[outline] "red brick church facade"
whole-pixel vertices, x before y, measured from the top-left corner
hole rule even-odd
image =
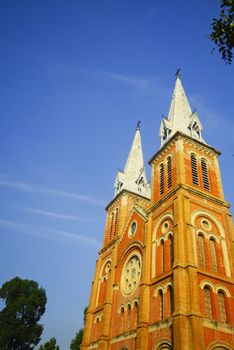
[[[144,166],[141,144],[140,130],[138,126],[124,171],[117,174],[115,185],[115,197],[106,208],[107,216],[103,246],[99,252],[86,319],[83,341],[81,349],[118,350],[157,350],[161,349],[188,350],[229,350],[234,349],[234,235],[232,218],[229,209],[229,205],[224,198],[218,160],[219,152],[205,142],[201,135],[202,125],[196,112],[192,112],[183,88],[179,74],[177,74],[174,91],[168,116],[162,120],[160,128],[161,148],[151,159],[149,163],[152,169],[150,185],[147,181]]]

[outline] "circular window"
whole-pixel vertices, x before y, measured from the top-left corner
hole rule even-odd
[[[110,264],[109,262],[106,264],[105,271],[107,274],[110,270]]]
[[[167,221],[163,223],[162,228],[162,233],[164,233],[168,230],[169,226],[169,222]]]
[[[201,219],[201,224],[204,229],[209,231],[210,229],[211,231],[211,226],[210,222],[205,219],[203,219],[202,221]]]
[[[129,229],[129,231],[128,236],[131,237],[135,234],[137,226],[137,222],[135,221],[133,221]]]
[[[121,280],[121,292],[126,295],[132,294],[135,290],[139,284],[139,283],[141,276],[141,261],[139,256],[137,255],[133,255],[125,264],[125,265],[122,271]]]

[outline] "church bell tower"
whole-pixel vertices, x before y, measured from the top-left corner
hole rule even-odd
[[[86,319],[82,346],[81,350],[158,350],[162,349],[187,350],[234,350],[234,234],[232,218],[229,209],[229,205],[224,198],[218,160],[220,152],[205,142],[202,135],[202,124],[196,111],[192,111],[182,85],[179,71],[177,71],[175,85],[168,116],[162,119],[160,129],[161,147],[149,162],[152,170],[150,184],[147,180],[143,158],[139,122],[124,171],[118,171],[115,182],[115,197],[106,207],[107,215],[103,243],[97,262]]]

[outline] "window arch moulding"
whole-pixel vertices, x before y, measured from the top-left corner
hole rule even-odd
[[[158,244],[157,240],[156,239],[157,232],[162,222],[167,219],[172,221],[173,224],[174,215],[170,212],[167,212],[158,220],[153,230],[152,237],[152,260],[151,267],[152,265],[151,277],[154,278],[156,274],[156,247]]]
[[[195,226],[195,221],[198,215],[199,216],[205,216],[209,218],[217,227],[220,233],[221,239],[221,246],[223,255],[225,271],[227,276],[230,277],[231,277],[230,265],[228,256],[227,247],[225,239],[225,235],[223,227],[219,221],[215,216],[210,214],[208,211],[202,210],[195,210],[191,215],[191,223],[195,229],[194,224]],[[215,235],[216,239],[218,238]]]

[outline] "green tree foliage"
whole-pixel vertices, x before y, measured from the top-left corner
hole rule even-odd
[[[82,343],[84,329],[82,328],[80,329],[79,329],[75,336],[72,340],[70,345],[70,349],[73,350],[80,350],[80,346]],[[87,308],[86,306],[83,312],[83,320],[85,324],[87,309],[88,311],[88,306]]]
[[[86,320],[86,315],[88,308],[89,307],[85,307],[84,311],[83,312],[83,319],[84,325]]]
[[[60,350],[60,347],[56,344],[56,340],[53,336],[50,340],[39,347],[39,350]]]
[[[45,306],[47,300],[45,290],[38,287],[38,283],[32,280],[22,279],[17,277],[5,283],[4,283],[0,289],[0,298],[2,298],[5,303],[5,307],[0,312],[0,350],[30,350],[34,348],[34,346],[38,344],[43,328],[38,322],[45,311]]]
[[[223,60],[227,63],[231,64],[233,56],[234,40],[234,0],[221,0],[221,8],[219,18],[213,18],[212,23],[212,32],[208,37],[216,44],[218,48]]]
[[[79,330],[76,334],[70,345],[70,349],[73,350],[80,350],[80,346],[82,342],[83,334],[83,330],[84,332],[83,328],[81,329],[79,329]]]

